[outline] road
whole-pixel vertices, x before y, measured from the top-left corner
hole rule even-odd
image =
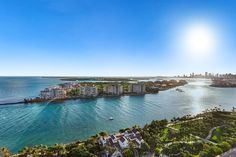
[[[212,128],[209,132],[208,136],[206,138],[208,141],[212,136],[212,134],[215,129],[220,128],[226,125],[222,125],[220,126],[219,126]]]
[[[204,142],[210,143],[215,145],[217,143],[215,143],[211,141],[206,138],[206,139],[200,137],[192,134],[188,134],[191,136],[196,137],[194,138],[199,139]],[[173,130],[177,131],[179,130],[170,126],[166,126],[169,128]],[[214,127],[210,132],[208,136],[211,136],[212,132],[212,130],[216,129]],[[170,143],[167,144],[170,145]],[[187,142],[186,141],[186,143],[187,143]]]
[[[236,148],[232,148],[234,149],[231,149],[228,151],[222,154],[217,156],[218,157],[236,157]]]

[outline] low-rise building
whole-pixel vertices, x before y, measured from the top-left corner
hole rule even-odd
[[[129,141],[133,141],[131,142],[135,143],[137,148],[141,148],[141,143],[145,142],[144,141],[142,138],[141,134],[135,129],[131,130],[125,131],[124,135],[128,140]]]
[[[108,142],[109,139],[106,137],[102,137],[102,135],[99,139],[99,144],[103,146],[105,146]]]
[[[101,146],[106,147],[104,146],[109,146],[115,148],[118,146],[121,148],[119,149],[124,149],[129,147],[129,144],[130,142],[134,143],[136,148],[141,148],[141,144],[145,141],[142,138],[141,134],[135,129],[131,129],[133,130],[128,130],[123,133],[119,133],[104,137],[100,137],[98,141]]]
[[[124,149],[129,147],[129,143],[125,136],[123,136],[119,139],[118,143],[119,141],[119,147],[120,145],[121,149]]]
[[[110,136],[113,143],[117,143],[118,140],[116,136],[114,135],[112,135]]]

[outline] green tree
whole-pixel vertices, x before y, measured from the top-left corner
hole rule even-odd
[[[133,157],[134,155],[134,154],[131,150],[127,148],[127,150],[126,148],[123,152],[123,156],[126,157]]]
[[[99,135],[103,137],[107,136],[109,134],[107,132],[103,131],[104,132],[100,132]]]
[[[75,88],[75,89],[70,90],[67,95],[70,96],[76,96],[80,95],[80,89],[79,88]]]
[[[55,144],[54,146],[50,147],[49,146],[49,151],[51,151],[54,155],[58,156],[62,156],[62,155],[66,154],[66,152],[65,145],[61,144]]]
[[[103,84],[100,84],[96,85],[99,95],[100,94],[104,93],[103,92],[104,85]]]
[[[219,155],[223,153],[222,149],[214,145],[213,147],[212,145],[208,151],[209,152],[208,155],[213,157],[217,155]]]
[[[155,154],[156,156],[160,156],[161,151],[160,148],[155,148]]]
[[[209,157],[209,155],[208,151],[204,150],[206,151],[201,151],[199,155],[201,157]]]
[[[231,148],[230,144],[226,142],[223,142],[217,145],[219,146],[217,147],[221,148],[223,152],[225,152],[229,150],[230,148],[231,150]]]
[[[150,149],[150,145],[149,147],[148,143],[144,142],[142,143],[141,144],[141,150],[140,148],[141,153],[144,153],[149,151]]]
[[[80,145],[80,146],[74,148],[68,153],[68,157],[93,157],[94,155],[89,152],[85,147],[84,145]]]

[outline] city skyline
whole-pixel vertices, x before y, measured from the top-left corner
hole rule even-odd
[[[175,76],[184,74],[197,73],[204,73],[208,71],[212,73],[236,73],[234,59],[236,55],[234,51],[235,47],[234,42],[236,12],[234,9],[236,2],[230,0],[223,2],[219,0],[194,0],[190,2],[186,0],[181,0],[177,2],[173,0],[145,1],[132,1],[116,0],[112,1],[104,0],[98,2],[91,0],[87,1],[63,0],[52,0],[30,1],[31,0],[22,1],[12,0],[0,2],[0,56],[1,60],[0,65],[1,76],[161,76]]]

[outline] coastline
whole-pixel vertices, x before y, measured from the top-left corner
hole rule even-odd
[[[215,108],[208,110],[202,112],[195,115],[187,115],[180,117],[174,117],[169,121],[164,119],[160,120],[154,120],[143,127],[135,126],[124,129],[120,129],[119,132],[109,134],[103,131],[86,139],[67,143],[63,144],[47,145],[40,145],[29,147],[21,148],[23,149],[16,154],[10,155],[9,156],[13,157],[17,157],[26,155],[35,155],[40,154],[43,156],[48,156],[47,153],[53,153],[52,156],[61,156],[60,152],[65,155],[66,154],[69,156],[74,155],[73,147],[81,151],[76,152],[76,156],[85,156],[80,154],[81,153],[86,154],[85,157],[97,157],[102,156],[107,153],[111,155],[117,151],[124,155],[126,150],[130,150],[130,147],[121,147],[120,143],[114,141],[110,143],[105,143],[113,136],[117,136],[118,140],[121,136],[129,140],[130,133],[139,134],[141,142],[140,145],[137,145],[131,150],[134,154],[135,150],[139,155],[151,154],[160,155],[160,153],[171,157],[183,152],[189,151],[190,154],[193,153],[188,147],[195,147],[195,149],[198,149],[197,154],[201,157],[205,157],[205,153],[210,153],[208,149],[209,147],[213,148],[222,149],[221,151],[213,152],[214,156],[218,155],[229,150],[235,146],[236,138],[235,136],[229,136],[225,134],[221,135],[225,138],[230,139],[234,138],[234,141],[227,140],[223,142],[217,141],[213,138],[214,133],[215,134],[214,130],[218,128],[223,130],[231,130],[231,128],[235,126],[236,118],[236,114],[235,110],[229,111],[222,110],[216,107]],[[167,133],[174,137],[167,140],[161,141],[152,142],[152,138],[155,138],[157,135],[163,138],[163,133]],[[187,147],[184,151],[175,148],[181,148],[184,143]],[[204,144],[208,146],[206,148],[197,146]],[[186,131],[179,128],[181,127],[188,128]],[[223,143],[227,143],[227,148],[223,147]],[[176,134],[178,132],[183,132],[181,136]],[[194,126],[198,124],[203,124],[198,127]],[[151,131],[153,135],[148,135]],[[50,152],[53,150],[59,150],[57,151]],[[6,148],[0,150],[6,150],[8,149]],[[210,116],[214,119],[209,119]],[[113,142],[118,144],[113,145]],[[171,133],[174,131],[175,133]],[[132,141],[132,137],[130,140]]]
[[[43,99],[38,97],[30,99],[25,99],[21,102],[20,103],[30,104],[31,103],[51,102],[60,102],[68,100],[85,99],[93,99],[107,97],[113,97],[130,96],[139,96],[149,94],[157,94],[161,91],[163,91],[178,87],[186,85],[187,84],[186,80],[184,83],[183,80],[180,84],[170,85],[172,86],[167,86],[160,88],[152,90],[149,89],[149,92],[139,93],[124,93],[115,95],[105,94],[99,94],[96,96],[84,96],[80,95],[76,96],[70,96],[63,98],[47,99]],[[164,82],[167,80],[162,81]],[[11,104],[10,102],[9,105]],[[99,83],[101,83],[100,81]]]
[[[236,79],[225,79],[219,78],[217,79],[212,79],[212,84],[210,85],[211,87],[226,88],[236,88]]]

